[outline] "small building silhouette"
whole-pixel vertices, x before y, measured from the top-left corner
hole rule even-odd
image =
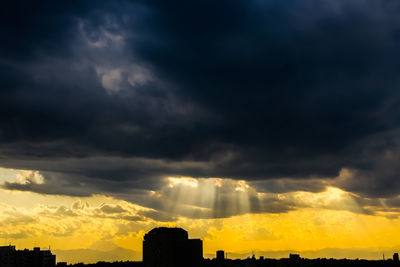
[[[42,250],[38,247],[36,247],[32,250],[27,249],[21,250],[16,250],[15,246],[0,246],[0,266],[3,267],[54,267],[56,262],[56,256],[52,254],[50,250]]]
[[[299,254],[291,254],[290,252],[289,257],[289,259],[295,261],[297,261],[301,259]]]
[[[399,257],[398,253],[394,253],[393,256],[393,261],[395,262],[399,262]]]
[[[161,227],[153,229],[144,236],[143,247],[143,262],[145,267],[170,267],[193,266],[198,266],[203,259],[203,249],[202,240],[198,239],[189,239],[187,231],[181,228],[174,228]]]

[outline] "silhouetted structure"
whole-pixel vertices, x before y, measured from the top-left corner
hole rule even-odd
[[[393,256],[393,261],[395,262],[399,262],[399,257],[398,253],[394,253]]]
[[[297,261],[301,259],[299,254],[291,254],[290,252],[289,257],[289,259],[295,261]]]
[[[218,250],[216,253],[216,257],[217,261],[223,261],[225,258],[225,252],[222,250]]]
[[[400,266],[399,262],[395,262],[391,259],[385,260],[361,260],[357,259],[353,260],[345,259],[307,259],[301,258],[297,263],[287,258],[279,259],[265,259],[265,258],[254,260],[250,258],[246,259],[241,259],[234,260],[225,258],[224,262],[219,262],[215,259],[212,260],[208,259],[203,260],[203,263],[199,266],[210,267],[398,267]],[[105,262],[100,262],[93,264],[85,264],[81,263],[69,265],[67,267],[143,267],[142,262],[115,262],[111,263]],[[192,265],[187,265],[187,267],[192,267]],[[60,267],[66,267],[61,265],[60,265]]]
[[[311,259],[301,258],[299,254],[298,260],[291,259],[289,254],[289,258],[273,259],[265,258],[261,256],[257,259],[250,257],[246,259],[227,259],[227,257],[222,261],[218,261],[216,258],[212,259],[203,259],[199,266],[202,267],[399,267],[400,263],[391,259],[383,260],[341,259],[325,258]],[[112,263],[106,262],[100,262],[93,264],[86,264],[80,263],[68,265],[68,267],[142,267],[145,265],[141,262],[133,262],[129,261],[125,262],[120,261]],[[197,266],[189,263],[183,265],[188,267]],[[65,267],[65,264],[59,263],[56,267]]]
[[[32,250],[25,249],[23,250],[16,250],[15,246],[0,246],[0,267],[54,267],[56,262],[56,256],[52,254],[50,250],[40,250],[40,248],[36,247]]]
[[[178,228],[171,228],[161,227],[159,228],[154,228],[144,236],[143,247],[143,262],[145,267],[170,267],[193,266],[198,266],[201,264],[203,257],[203,253],[202,240],[198,239],[188,239],[188,233],[184,229]]]

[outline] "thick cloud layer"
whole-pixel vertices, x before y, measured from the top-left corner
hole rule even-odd
[[[276,183],[276,179],[337,179],[330,183],[352,192],[371,197],[393,197],[400,193],[397,162],[399,146],[399,85],[398,70],[400,59],[400,4],[396,1],[353,0],[289,1],[258,0],[244,1],[137,1],[75,1],[62,4],[53,1],[37,3],[7,3],[0,12],[0,114],[0,164],[4,167],[39,170],[44,173],[46,187],[41,185],[4,184],[8,189],[29,190],[43,193],[80,195],[160,188],[161,179],[169,176],[218,177],[259,181],[275,179],[272,183],[263,183],[267,191],[285,192],[298,190],[322,191],[326,182],[310,184],[306,182]],[[339,174],[342,169],[350,170],[347,179],[340,179]]]

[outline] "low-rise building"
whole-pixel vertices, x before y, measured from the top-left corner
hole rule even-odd
[[[56,262],[56,256],[52,254],[50,250],[42,250],[38,247],[36,247],[32,250],[27,249],[21,250],[16,250],[15,246],[8,245],[10,246],[0,246],[0,267],[54,267]]]

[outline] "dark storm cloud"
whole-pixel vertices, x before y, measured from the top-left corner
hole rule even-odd
[[[303,180],[295,179],[289,179],[282,178],[278,179],[273,179],[262,181],[255,181],[250,184],[255,187],[259,192],[282,193],[291,192],[300,190],[302,191],[315,192],[319,192],[324,191],[326,187],[329,183],[323,179],[301,179]]]
[[[45,184],[5,184],[4,188],[56,194],[87,195],[95,193],[117,193],[137,189],[160,188],[160,179],[168,176],[223,177],[245,180],[335,178],[343,168],[351,170],[352,176],[334,183],[342,188],[368,196],[392,196],[399,193],[397,158],[399,146],[399,85],[398,70],[400,59],[400,4],[396,1],[353,0],[349,1],[271,1],[137,1],[76,1],[61,3],[52,1],[13,3],[3,4],[0,19],[0,117],[1,167],[40,170],[44,174]],[[322,191],[326,182],[279,182],[275,180],[259,186],[270,192],[284,192],[300,190]]]

